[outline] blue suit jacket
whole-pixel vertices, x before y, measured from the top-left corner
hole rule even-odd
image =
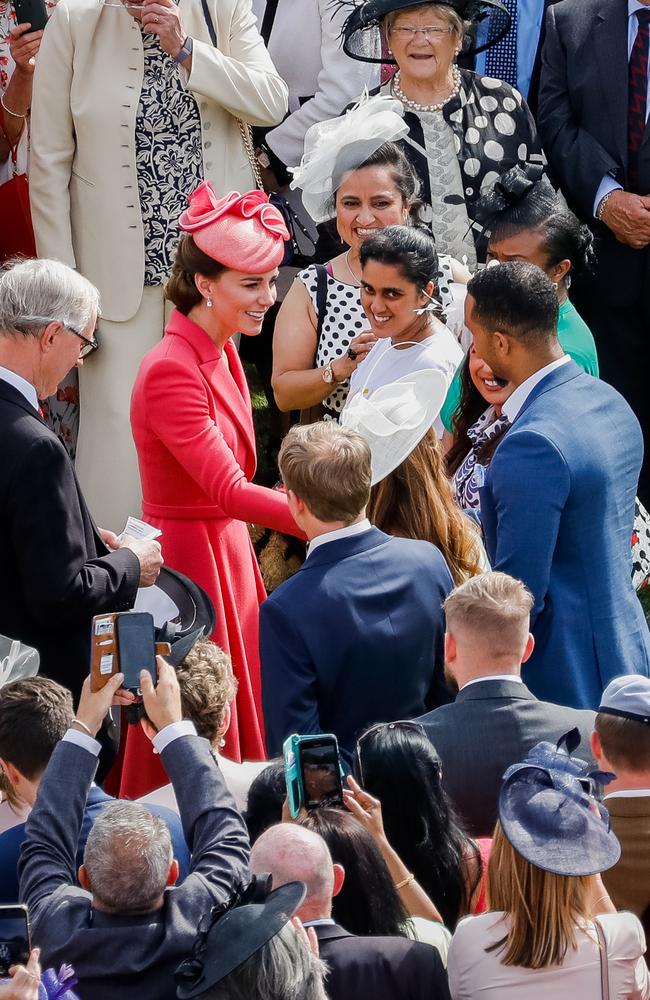
[[[17,866],[21,848],[25,838],[25,822],[11,828],[0,835],[0,904],[10,904],[18,902],[19,890]],[[190,866],[190,854],[184,839],[182,826],[179,816],[169,808],[147,804],[149,811],[163,819],[170,831],[174,856],[179,862],[179,885],[188,873]],[[94,784],[89,790],[78,842],[76,864],[78,868],[82,863],[87,839],[93,824],[106,804],[117,801]]]
[[[291,733],[335,732],[343,751],[353,751],[357,734],[375,722],[412,718],[448,699],[442,677],[444,620],[441,604],[453,585],[445,560],[437,548],[426,542],[391,537],[373,527],[364,533],[322,544],[311,553],[299,571],[281,586],[261,605],[260,630],[263,703],[268,754],[280,754],[284,739]]]
[[[495,452],[481,492],[481,513],[488,555],[493,568],[523,580],[534,596],[532,627],[536,642],[534,653],[521,672],[526,683],[538,698],[578,708],[597,708],[602,690],[613,677],[630,671],[650,676],[650,634],[631,580],[631,544],[635,494],[644,450],[639,422],[621,395],[608,385],[587,375],[572,361],[548,374],[534,389]]]

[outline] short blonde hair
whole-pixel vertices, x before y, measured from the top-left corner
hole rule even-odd
[[[489,572],[477,575],[455,588],[448,596],[444,604],[448,631],[452,633],[473,633],[488,645],[493,656],[497,657],[522,653],[529,630],[530,614],[533,604],[533,596],[521,581],[500,572]]]
[[[491,852],[487,870],[487,888],[488,910],[502,911],[508,916],[509,928],[504,938],[487,950],[502,950],[501,961],[503,965],[539,969],[562,964],[569,947],[577,949],[576,932],[579,920],[590,916],[591,876],[563,876],[548,872],[529,862],[516,851],[507,839],[498,821],[494,832]]]
[[[361,435],[332,421],[323,421],[309,425],[296,425],[291,428],[281,446],[278,463],[285,486],[305,503],[313,515],[321,521],[352,523],[362,512],[369,502],[371,479],[371,457],[369,445]]]
[[[237,690],[237,681],[233,674],[230,657],[213,642],[209,640],[198,640],[178,668],[177,673],[181,695],[181,704],[183,717],[194,722],[198,734],[214,744],[221,734],[227,706],[235,697]]]
[[[389,34],[397,17],[404,13],[411,13],[418,9],[427,8],[435,15],[448,22],[452,27],[454,32],[460,41],[463,41],[470,28],[470,22],[464,20],[457,12],[447,5],[432,3],[420,3],[398,10],[389,12],[385,17],[384,21],[386,32]]]

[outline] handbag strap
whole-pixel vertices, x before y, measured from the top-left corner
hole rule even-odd
[[[601,988],[602,1000],[609,1000],[610,995],[609,988],[609,977],[608,962],[607,945],[603,930],[598,920],[594,919],[594,925],[598,939],[601,977]]]
[[[23,133],[19,135],[17,140],[13,146],[6,130],[4,115],[4,108],[0,102],[0,129],[9,147],[9,153],[12,164],[12,173],[15,178],[18,174],[18,168],[17,159],[18,149]]]
[[[325,316],[327,310],[328,288],[328,276],[326,266],[322,264],[315,264],[316,276],[317,280],[316,293],[317,331],[317,347],[320,342]]]
[[[235,119],[238,125],[244,147],[255,181],[256,185],[260,190],[264,189],[263,183],[258,163],[255,154],[250,126],[240,118],[236,117]],[[212,45],[216,48],[218,42],[216,29],[211,14],[208,4],[208,0],[201,0],[202,10]]]
[[[279,0],[267,0],[266,7],[261,26],[260,33],[267,48],[272,31],[275,19],[279,2]]]

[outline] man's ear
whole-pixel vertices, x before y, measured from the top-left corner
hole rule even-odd
[[[180,871],[178,861],[175,857],[171,862],[167,880],[167,886],[174,886],[178,880]]]
[[[345,879],[345,870],[342,865],[335,863],[333,866],[334,882],[332,895],[335,897],[341,892]]]
[[[53,349],[57,336],[61,331],[63,326],[60,322],[56,321],[48,324],[44,329],[38,338],[41,348],[44,353],[48,353]]]
[[[451,663],[456,659],[457,653],[457,648],[454,636],[447,630],[444,637],[444,663]]]
[[[510,338],[499,330],[492,332],[493,342],[493,346],[496,351],[502,355],[506,356],[511,353],[511,345]]]
[[[529,632],[527,639],[525,647],[522,655],[521,662],[524,663],[529,659],[533,652],[535,645],[535,640],[533,634]]]
[[[0,757],[0,767],[8,780],[15,789],[18,786],[23,778],[23,776],[12,763]]]
[[[85,890],[89,892],[92,892],[91,886],[86,867],[83,864],[79,866],[78,873],[78,881],[80,886]]]
[[[224,709],[223,720],[219,731],[219,735],[222,739],[228,731],[231,723],[232,713],[231,709],[230,704],[227,704]]]
[[[600,737],[596,730],[593,730],[590,735],[590,744],[592,755],[599,764],[604,755]]]

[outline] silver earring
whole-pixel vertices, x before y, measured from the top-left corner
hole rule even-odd
[[[558,282],[553,282],[552,284],[555,291],[557,292],[559,288],[559,286]]]
[[[219,748],[221,748],[225,747],[226,743],[226,742],[225,738],[221,738],[219,741]]]
[[[206,301],[207,308],[211,308],[213,307],[213,303],[212,298],[208,296],[207,300]]]

